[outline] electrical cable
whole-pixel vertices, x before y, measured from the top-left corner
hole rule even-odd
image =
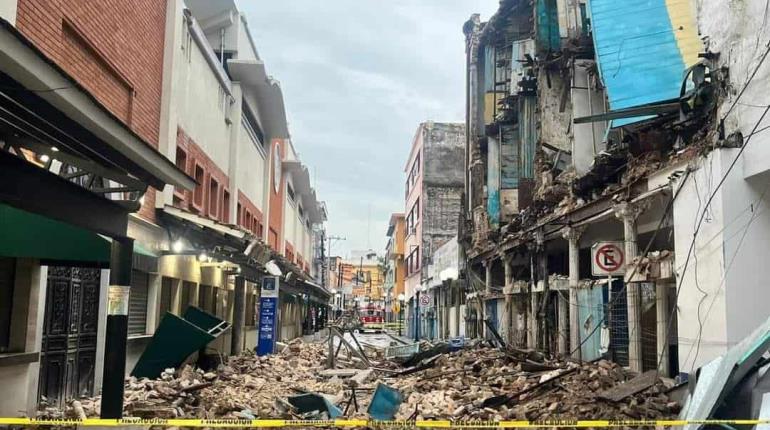
[[[715,302],[721,291],[725,286],[727,274],[729,273],[736,258],[744,242],[745,238],[752,223],[762,212],[757,209],[757,211],[753,212],[744,229],[735,251],[732,256],[719,287],[713,297],[703,319],[705,322],[708,318]],[[693,367],[699,355],[701,340],[702,342],[702,324],[701,324],[696,342],[698,346],[693,361]],[[764,200],[765,196],[770,189],[770,182],[768,182],[759,198],[750,206],[752,206],[761,204]],[[692,345],[690,349],[684,362],[686,362],[692,351]]]
[[[686,181],[690,174],[690,169],[687,169],[680,185],[666,206],[658,224],[641,255],[642,260],[647,256],[656,238],[658,233],[661,229],[664,222],[673,207],[674,202],[684,187]],[[594,328],[570,353],[570,355],[581,349],[584,344],[591,338],[602,325],[603,324],[597,324]],[[628,283],[624,283],[621,289],[606,306],[609,310],[621,296],[622,297],[626,290]],[[639,266],[634,266],[631,273],[627,278],[632,278]],[[607,320],[608,316],[606,314],[603,320]]]
[[[730,115],[747,88],[758,72],[760,68],[770,52],[770,40],[766,45],[766,49],[759,62],[755,68],[747,81],[731,105],[726,113],[722,116],[721,121],[723,121]]]
[[[696,229],[693,233],[693,238],[690,244],[682,271],[682,273],[679,277],[679,284],[677,288],[674,302],[677,303],[683,284],[683,282],[695,244],[695,243],[707,211],[703,211],[696,225]],[[706,207],[710,206],[712,201],[719,189],[720,189],[735,166],[751,140],[749,136],[745,141],[731,163],[728,167],[714,190],[710,196],[706,203]],[[770,110],[770,105],[765,109],[760,117],[755,124],[750,134],[752,136]],[[676,310],[676,306],[674,306],[668,321],[666,333],[666,340],[670,336],[671,324],[673,320],[673,314]],[[656,372],[659,371],[664,353],[660,355]],[[770,53],[770,48],[766,53]]]

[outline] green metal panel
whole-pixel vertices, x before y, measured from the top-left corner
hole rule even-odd
[[[132,376],[139,377],[158,378],[165,368],[177,368],[193,353],[204,347],[225,330],[213,330],[221,324],[222,320],[195,307],[191,306],[186,309],[183,319],[171,313],[165,314],[151,341],[139,359],[131,373]]]
[[[537,0],[536,7],[536,17],[537,47],[539,51],[559,51],[561,42],[560,37],[558,18],[558,12],[556,0]]]
[[[108,263],[110,259],[110,242],[90,231],[39,215],[28,212],[6,205],[0,204],[0,256],[23,258],[31,258],[73,261],[83,261],[101,263]]]

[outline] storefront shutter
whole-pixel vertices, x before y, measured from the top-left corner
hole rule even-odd
[[[133,270],[132,275],[132,282],[130,290],[129,302],[128,331],[128,335],[142,335],[147,333],[146,321],[147,317],[148,290],[149,284],[149,274],[137,270]]]

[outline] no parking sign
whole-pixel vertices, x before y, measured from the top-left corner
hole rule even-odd
[[[598,242],[593,245],[591,254],[592,268],[592,276],[617,276],[625,274],[625,265],[624,242]]]

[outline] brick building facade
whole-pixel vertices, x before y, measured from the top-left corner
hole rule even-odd
[[[72,77],[119,120],[125,124],[145,142],[157,148],[159,143],[159,130],[166,14],[166,2],[154,0],[133,0],[129,2],[118,0],[93,1],[83,0],[19,0],[17,6],[16,27],[51,60]],[[149,188],[139,215],[154,222],[155,190]]]

